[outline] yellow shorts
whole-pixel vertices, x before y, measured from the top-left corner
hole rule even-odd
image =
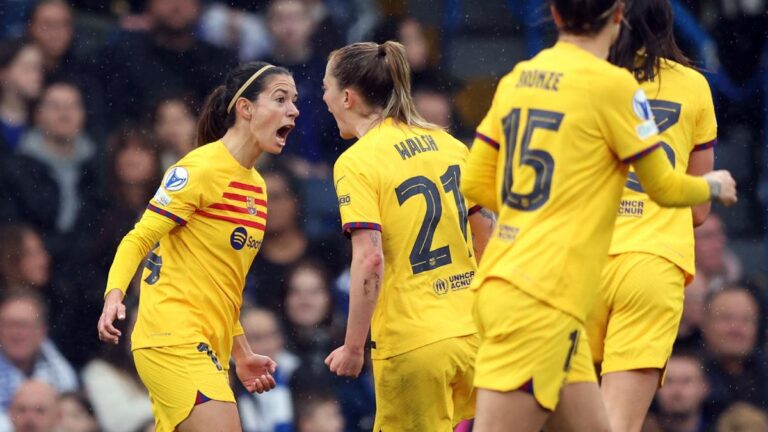
[[[373,359],[373,366],[376,400],[376,415],[374,431],[424,432],[451,432],[456,424],[462,420],[474,417],[475,394],[472,384],[474,376],[474,365],[479,339],[475,333],[467,336],[445,339],[387,359]]]
[[[626,253],[610,257],[607,265],[604,269],[600,294],[587,320],[586,327],[592,355],[596,363],[601,363],[601,374],[621,371],[649,368],[664,369],[672,351],[682,313],[684,294],[685,275],[684,271],[666,259],[647,253]],[[585,380],[575,375],[568,380]]]
[[[229,383],[227,365],[221,364],[214,354],[205,343],[162,347],[144,348],[133,351],[135,364],[140,377],[149,392],[155,418],[156,432],[172,432],[190,413],[194,406],[208,400],[214,400],[234,403],[235,399]]]
[[[475,379],[475,387],[502,392],[521,390],[531,392],[541,406],[552,411],[556,408],[561,390],[567,373],[576,361],[581,369],[593,365],[588,349],[579,349],[579,340],[584,328],[577,319],[536,299],[507,282],[496,278],[491,278],[484,281],[476,292],[475,317],[482,340],[477,356]]]

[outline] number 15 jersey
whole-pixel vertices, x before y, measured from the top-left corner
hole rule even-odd
[[[494,277],[506,280],[530,295],[583,321],[599,284],[600,274],[606,261],[618,205],[631,161],[658,147],[659,139],[650,106],[643,91],[629,73],[572,44],[559,42],[528,61],[519,63],[499,84],[490,110],[478,129],[469,164],[494,164],[496,169],[494,196],[483,199],[470,195],[484,205],[490,199],[499,213],[498,227],[484,253],[476,286],[485,278]]]
[[[385,359],[444,339],[476,333],[472,317],[472,295],[469,289],[476,267],[467,218],[470,213],[478,209],[469,206],[459,191],[460,174],[469,152],[466,146],[442,130],[430,130],[399,124],[390,119],[386,119],[368,132],[340,156],[334,167],[334,178],[343,228],[348,233],[356,229],[371,229],[381,231],[384,260],[384,275],[372,321],[372,359]]]

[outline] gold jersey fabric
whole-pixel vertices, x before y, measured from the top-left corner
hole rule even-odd
[[[141,251],[151,248],[142,274],[139,315],[132,337],[132,349],[205,342],[209,344],[224,365],[228,366],[233,337],[242,333],[239,318],[245,277],[262,243],[267,217],[266,211],[267,197],[265,183],[257,171],[241,166],[221,142],[217,141],[194,150],[168,170],[161,185],[142,218],[121,244],[111,270],[107,291],[116,288],[125,291],[129,279],[138,263],[130,257],[142,256]]]
[[[474,175],[474,168],[490,164],[495,166],[495,183],[478,193],[466,195],[484,205],[492,200],[499,212],[498,227],[485,251],[475,286],[480,286],[482,280],[493,277],[505,280],[537,299],[574,317],[582,322],[599,284],[601,271],[607,259],[618,204],[631,162],[658,148],[660,140],[646,95],[628,71],[618,68],[571,43],[559,42],[553,47],[545,50],[529,61],[521,62],[500,82],[489,112],[480,125],[467,169],[467,179]]]
[[[655,79],[641,85],[647,94],[659,128],[663,149],[676,171],[683,173],[687,171],[690,154],[695,151],[705,150],[714,146],[717,136],[717,125],[711,91],[705,78],[697,71],[668,60],[662,60],[660,70]],[[653,254],[667,259],[685,271],[689,278],[695,274],[694,251],[694,242],[691,210],[687,208],[664,208],[653,202],[643,190],[634,172],[630,172],[620,203],[616,225],[609,253],[642,252]]]
[[[340,156],[334,167],[334,177],[343,227],[346,232],[357,229],[381,230],[385,265],[383,281],[372,322],[372,359],[385,359],[448,338],[476,333],[472,317],[472,295],[468,289],[476,269],[467,217],[473,209],[459,192],[462,168],[468,155],[468,148],[445,132],[401,125],[387,118],[368,132]]]

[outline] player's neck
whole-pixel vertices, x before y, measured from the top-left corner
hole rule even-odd
[[[562,33],[559,37],[559,41],[569,43],[575,45],[584,50],[591,53],[601,59],[606,60],[608,57],[611,45],[611,35],[605,29],[595,36],[587,36]]]
[[[242,166],[248,169],[253,168],[262,152],[261,148],[253,142],[253,137],[247,132],[234,127],[229,129],[221,140],[229,152],[238,162]]]
[[[362,115],[353,120],[352,124],[355,134],[356,138],[360,138],[364,136],[368,131],[377,125],[382,121],[381,116],[379,110],[366,115]]]

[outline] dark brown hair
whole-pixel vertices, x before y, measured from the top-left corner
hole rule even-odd
[[[218,86],[207,98],[198,121],[197,140],[197,145],[201,146],[219,139],[224,136],[227,130],[235,124],[236,110],[233,106],[231,111],[227,113],[227,108],[235,94],[239,91],[240,87],[258,71],[269,64],[264,62],[251,62],[242,65],[229,72],[223,85]],[[281,74],[292,75],[289,71],[282,67],[274,66],[266,70],[245,89],[240,96],[253,101],[257,99],[259,93],[263,91],[266,80],[269,76]]]
[[[129,124],[125,124],[108,138],[108,162],[109,170],[108,187],[111,194],[119,202],[123,203],[127,202],[126,198],[123,193],[122,185],[118,177],[117,162],[118,156],[125,150],[132,147],[137,147],[152,154],[154,160],[153,175],[144,185],[146,200],[149,200],[162,178],[162,170],[159,152],[159,146],[152,134],[144,128]]]
[[[620,2],[620,0],[549,0],[549,3],[556,9],[562,20],[561,32],[578,35],[593,35],[598,33],[603,29],[610,19],[613,12]]]
[[[15,224],[10,224],[0,225],[0,286],[7,289],[12,288],[24,288],[28,285],[23,281],[20,271],[20,266],[23,255],[23,243],[25,234],[31,234],[39,237],[39,234],[30,225],[13,223]]]
[[[636,79],[641,82],[652,81],[658,73],[660,66],[661,59],[667,59],[672,60],[684,66],[692,67],[690,60],[686,57],[677,44],[674,35],[674,12],[668,0],[628,0],[625,15],[629,25],[623,26],[619,39],[612,49],[610,57],[611,62],[632,72]]]
[[[338,82],[340,89],[352,88],[359,91],[367,104],[382,109],[382,118],[392,118],[403,124],[429,129],[439,129],[441,128],[426,121],[417,111],[411,95],[411,85],[410,70],[403,45],[393,41],[388,41],[380,45],[372,42],[354,43],[332,52],[328,58],[331,65],[330,73]]]

